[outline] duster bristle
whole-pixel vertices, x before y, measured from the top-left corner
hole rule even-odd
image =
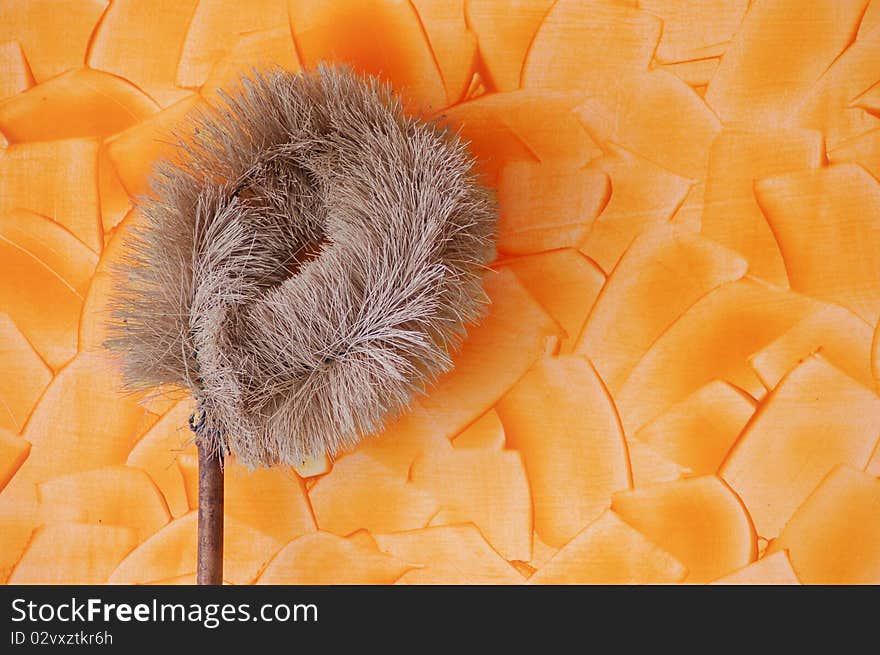
[[[463,338],[466,325],[479,319],[486,303],[481,276],[494,256],[495,206],[490,194],[478,184],[466,145],[443,128],[405,114],[389,86],[343,69],[325,67],[299,76],[280,70],[254,71],[223,97],[220,108],[195,115],[180,142],[180,162],[163,161],[155,168],[150,195],[138,202],[144,222],[129,235],[113,302],[108,347],[122,355],[126,384],[131,390],[165,386],[187,386],[199,403],[197,434],[213,449],[233,453],[246,465],[294,464],[309,456],[347,449],[407,407],[412,396],[453,365],[449,356]]]

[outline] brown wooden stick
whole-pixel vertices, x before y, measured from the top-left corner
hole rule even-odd
[[[212,452],[200,443],[198,447],[199,473],[198,498],[198,532],[197,581],[198,585],[221,585],[223,580],[224,489],[224,477],[222,465],[222,454]]]

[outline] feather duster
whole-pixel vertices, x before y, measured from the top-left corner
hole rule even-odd
[[[231,453],[250,467],[301,462],[305,457],[347,449],[407,407],[412,397],[453,365],[450,356],[464,337],[466,326],[479,319],[486,305],[481,276],[494,256],[496,212],[491,195],[478,183],[466,144],[441,126],[407,115],[389,86],[344,69],[325,67],[298,76],[281,70],[252,71],[212,109],[199,112],[179,135],[179,156],[156,166],[149,196],[138,201],[143,223],[129,236],[113,303],[108,346],[122,356],[126,386],[132,390],[172,386],[189,388],[199,407],[192,420],[200,447],[220,456]]]

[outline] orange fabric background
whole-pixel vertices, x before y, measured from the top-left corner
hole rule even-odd
[[[132,398],[119,395],[114,367],[101,346],[111,263],[119,253],[119,235],[138,220],[131,199],[146,191],[151,164],[168,151],[169,129],[249,66],[276,63],[295,70],[329,59],[390,78],[414,111],[439,117],[469,138],[487,180],[497,191],[501,212],[498,262],[486,283],[494,305],[484,323],[473,329],[453,371],[402,420],[335,461],[250,473],[231,461],[227,472],[226,580],[231,583],[649,583],[653,582],[880,583],[880,413],[877,330],[880,305],[880,4],[877,0],[512,0],[358,0],[331,2],[300,0],[3,0],[0,10],[0,580],[12,583],[193,582],[195,563],[195,458],[186,424],[191,405],[185,397]]]

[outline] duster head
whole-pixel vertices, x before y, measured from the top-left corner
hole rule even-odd
[[[179,156],[155,166],[149,197],[138,200],[143,222],[130,232],[113,302],[108,346],[122,355],[126,386],[133,390],[173,386],[189,388],[199,404],[193,426],[203,444],[256,466],[300,462],[305,457],[347,449],[407,407],[412,396],[453,365],[449,356],[464,336],[466,325],[479,319],[486,303],[481,278],[494,255],[495,207],[490,194],[478,183],[466,145],[439,125],[407,115],[388,86],[344,69],[324,68],[298,76],[281,70],[250,73],[212,109],[198,113],[179,140]]]

